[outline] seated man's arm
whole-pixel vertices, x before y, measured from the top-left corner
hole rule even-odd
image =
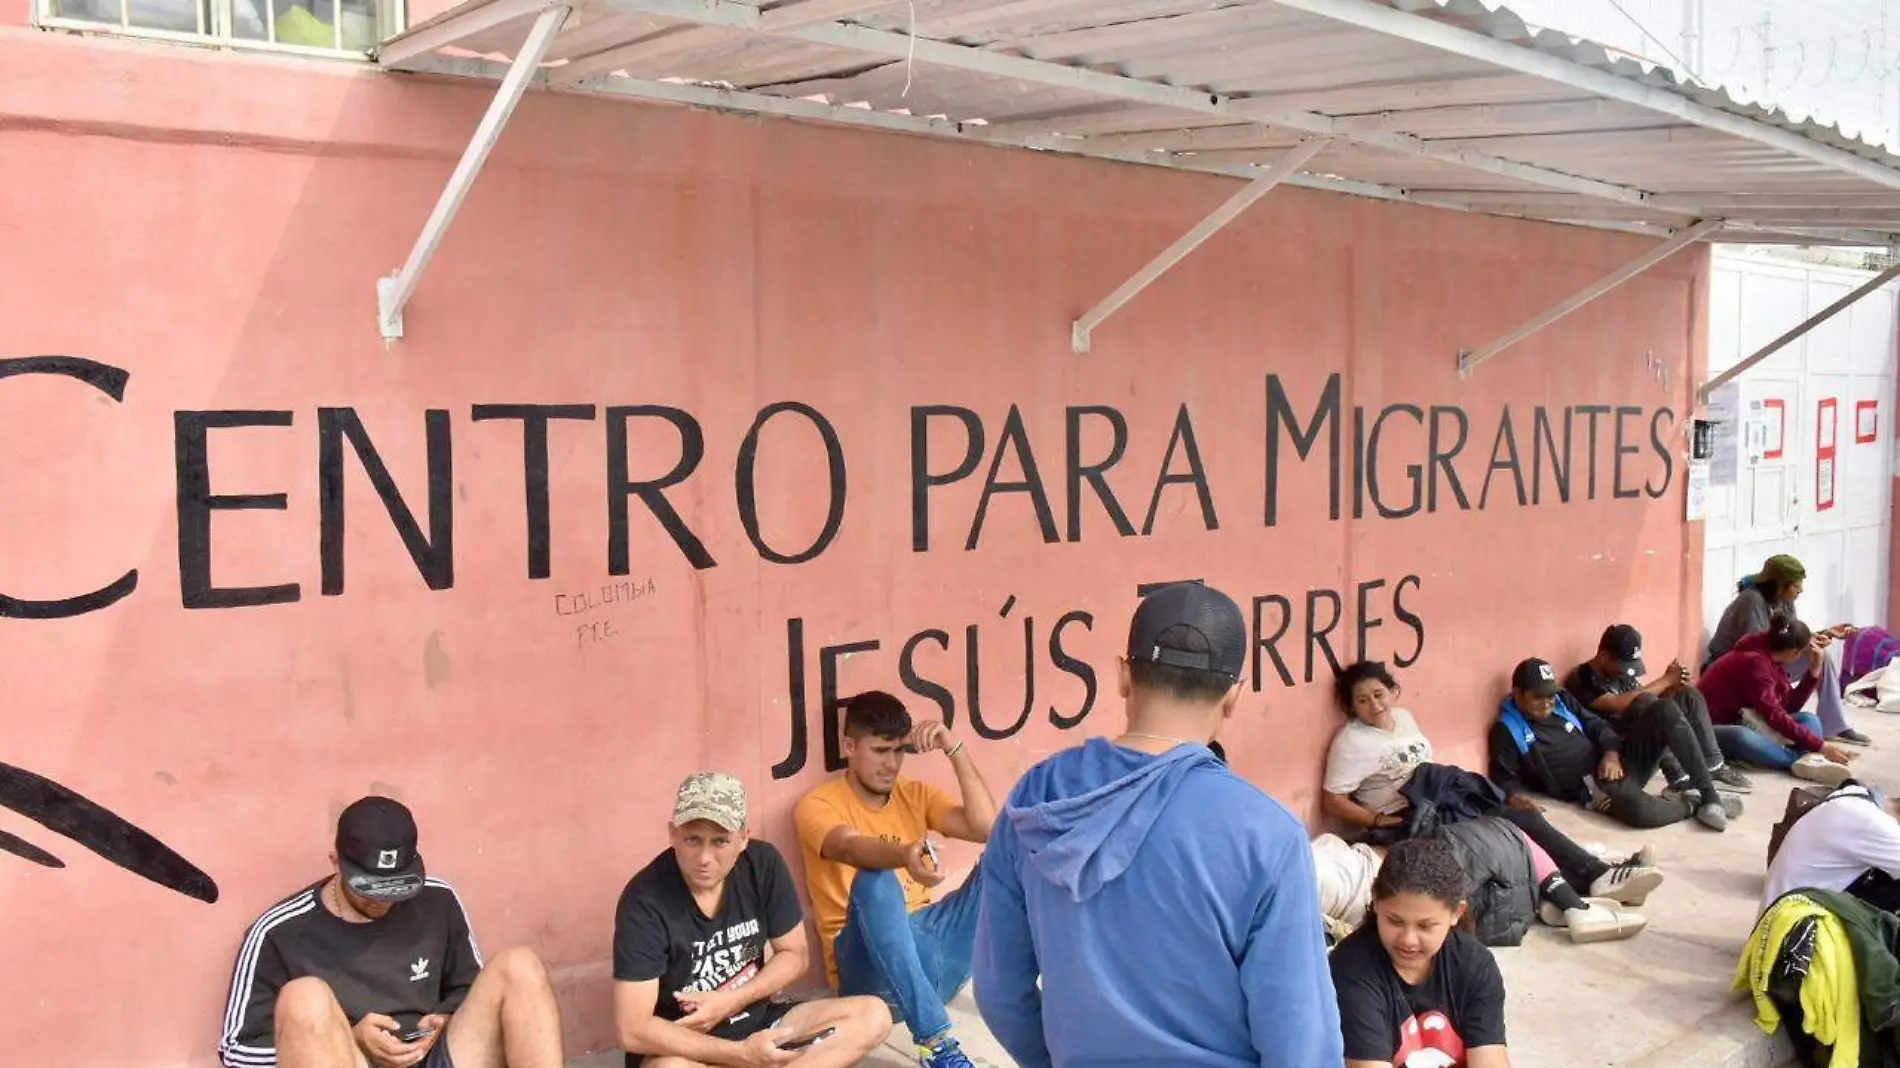
[[[808,794],[795,807],[795,822],[799,838],[806,848],[815,850],[822,859],[864,870],[901,870],[907,866],[910,843],[891,843],[859,832],[847,823],[843,813],[827,801]]]
[[[614,985],[614,1014],[617,1039],[621,1050],[649,1057],[676,1057],[700,1064],[742,1066],[753,1064],[747,1044],[720,1039],[658,1017],[655,1012],[658,1002],[660,982],[657,978],[638,982],[617,980]],[[795,1054],[780,1054],[786,1063],[795,1058]]]
[[[454,898],[454,907],[449,920],[449,937],[443,962],[443,999],[436,1010],[436,1015],[447,1016],[459,1009],[483,968],[482,958],[474,937],[468,916],[459,895],[445,884],[438,888],[447,892]]]
[[[1493,724],[1488,737],[1490,753],[1489,777],[1509,798],[1528,793],[1531,789],[1524,779],[1523,756],[1520,752],[1510,729],[1502,721]]]
[[[945,752],[955,751],[949,758],[957,778],[962,804],[951,803],[946,794],[942,796],[942,807],[937,799],[933,798],[927,817],[929,826],[954,839],[981,844],[988,841],[997,813],[997,806],[987,784],[963,743],[959,741],[949,745]]]
[[[1021,1068],[1049,1068],[1052,1064],[1043,1027],[1042,997],[1038,983],[1040,968],[1028,921],[1025,901],[1018,873],[1015,834],[1005,823],[989,842],[980,871],[981,900],[972,969],[973,991],[982,1019],[1003,1047]]]
[[[247,933],[236,962],[219,1049],[221,1061],[230,1068],[270,1068],[276,1064],[274,1029],[275,1006],[279,990],[292,977],[275,944],[259,930],[266,921],[261,919]]]
[[[791,871],[775,848],[755,843],[757,863],[764,867],[762,882],[763,925],[771,949],[768,958],[754,979],[728,993],[729,1002],[715,1018],[715,1022],[726,1019],[751,1005],[776,995],[798,981],[808,971],[810,956],[808,939],[803,923],[804,917]]]

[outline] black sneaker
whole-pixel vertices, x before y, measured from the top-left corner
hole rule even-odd
[[[1871,738],[1853,729],[1846,729],[1833,736],[1832,740],[1838,741],[1857,746],[1871,746],[1872,742]]]
[[[1740,772],[1732,767],[1726,765],[1711,772],[1712,777],[1717,785],[1737,793],[1745,793],[1752,792],[1753,785],[1751,780]]]

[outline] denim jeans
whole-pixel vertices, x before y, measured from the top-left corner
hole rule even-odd
[[[950,1032],[951,1023],[945,1006],[970,979],[980,898],[980,865],[962,886],[939,901],[913,913],[908,912],[903,889],[895,872],[860,870],[853,880],[845,925],[833,944],[839,975],[839,993],[844,996],[878,996],[890,1003],[920,1045],[927,1045]]]
[[[1802,756],[1807,755],[1806,751],[1792,746],[1786,746],[1751,728],[1740,725],[1724,725],[1715,727],[1724,753],[1730,760],[1743,762],[1771,770],[1787,770]],[[1822,734],[1821,722],[1815,714],[1802,712],[1792,718],[1817,736]]]
[[[1820,728],[1815,732],[1823,738],[1834,738],[1850,728],[1846,718],[1839,669],[1831,655],[1823,655],[1823,677],[1816,689],[1816,713]],[[1797,686],[1813,670],[1810,657],[1804,657],[1789,666],[1789,674]]]

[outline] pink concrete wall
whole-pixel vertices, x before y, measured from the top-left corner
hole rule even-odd
[[[1701,352],[1707,260],[1687,254],[1460,382],[1453,357],[1629,257],[1642,241],[1286,190],[1275,194],[1098,331],[1094,356],[1068,353],[1068,322],[1228,193],[1222,181],[915,140],[544,95],[526,100],[409,309],[409,339],[386,349],[375,330],[372,282],[403,257],[486,99],[484,92],[339,69],[0,32],[0,313],[6,357],[83,356],[130,372],[121,403],[64,376],[0,376],[0,591],[17,598],[66,598],[138,569],[138,589],[112,606],[63,620],[0,619],[5,762],[60,780],[148,829],[218,880],[212,907],[163,890],[5,812],[0,825],[62,855],[64,871],[0,856],[0,1007],[11,1061],[74,1066],[210,1064],[232,953],[249,918],[322,870],[334,811],[367,789],[389,791],[417,809],[432,870],[459,883],[488,946],[533,945],[560,974],[576,1048],[604,1042],[610,905],[623,880],[659,848],[670,785],[700,766],[734,770],[756,788],[764,833],[788,843],[790,799],[822,777],[821,648],[878,641],[835,662],[838,689],[901,688],[899,656],[914,634],[913,673],[940,685],[973,739],[966,665],[974,634],[985,725],[974,751],[999,794],[1041,754],[1119,725],[1113,662],[1138,583],[1201,577],[1260,607],[1268,638],[1289,606],[1286,686],[1269,658],[1228,740],[1239,767],[1310,817],[1323,747],[1338,722],[1321,681],[1305,682],[1309,600],[1324,624],[1340,594],[1339,652],[1356,653],[1362,587],[1372,656],[1403,659],[1408,702],[1449,758],[1473,763],[1505,670],[1526,654],[1574,663],[1613,617],[1690,647],[1701,534],[1682,522],[1680,418]],[[736,481],[742,443],[761,408],[782,400],[809,404],[834,428],[846,471],[841,527],[820,556],[795,566],[764,562],[745,532]],[[319,408],[353,409],[428,534],[425,411],[442,410],[453,464],[441,485],[454,525],[452,586],[429,590],[347,447],[342,593],[323,594]],[[628,575],[609,575],[608,406],[671,405],[703,428],[704,459],[668,496],[717,566],[695,570],[637,497],[628,507]],[[1112,407],[1127,423],[1126,456],[1105,478],[1138,529],[1185,405],[1218,529],[1187,482],[1162,491],[1149,536],[1122,537],[1085,485],[1079,542],[1069,540],[1067,410]],[[828,515],[820,434],[796,414],[777,416],[758,438],[754,502],[765,541],[790,554],[810,544]],[[290,425],[206,431],[210,493],[287,495],[284,509],[216,512],[209,547],[180,531],[177,412],[288,411]],[[985,435],[973,475],[929,492],[928,551],[913,550],[913,409],[934,404],[976,412]],[[473,418],[482,404],[596,405],[592,420],[555,421],[549,433],[549,579],[530,579],[521,425]],[[1434,421],[1449,452],[1462,412],[1470,441],[1435,471],[1436,505],[1407,518],[1353,518],[1353,406],[1369,425],[1391,404],[1377,463],[1387,506],[1403,510]],[[1274,526],[1266,526],[1271,380],[1304,419],[1339,375],[1343,517],[1331,517],[1326,430],[1304,463],[1281,428]],[[1504,451],[1479,508],[1506,410],[1529,483],[1538,405],[1575,420],[1572,500],[1559,503],[1546,460],[1538,504],[1520,506]],[[1033,452],[1057,537],[1046,543],[1030,492],[993,493],[975,550],[964,544],[1013,409],[1022,428],[995,478],[1010,483]],[[219,587],[298,584],[295,603],[186,610],[184,572],[202,551]],[[630,420],[631,477],[657,478],[680,458],[679,435],[657,418]],[[928,470],[946,472],[963,457],[959,421],[929,419]],[[1083,460],[1107,454],[1109,417],[1079,416]],[[1639,370],[1649,349],[1676,367],[1668,392]],[[790,692],[792,619],[802,621],[802,694]],[[1085,706],[1084,661],[1101,684],[1086,721],[1060,731]],[[1025,628],[1035,687],[1025,714]]]

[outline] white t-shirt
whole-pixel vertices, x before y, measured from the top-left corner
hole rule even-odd
[[[1809,811],[1788,832],[1769,872],[1761,907],[1765,908],[1788,891],[1810,888],[1842,892],[1871,868],[1878,868],[1900,879],[1900,822],[1866,797],[1864,787],[1846,787],[1843,791],[1862,795],[1835,797]]]
[[[1392,709],[1393,729],[1384,731],[1355,719],[1343,727],[1335,736],[1329,749],[1324,786],[1327,793],[1348,795],[1363,807],[1380,814],[1392,814],[1407,807],[1401,791],[1420,764],[1432,761],[1431,743],[1420,731],[1411,713],[1403,709]]]

